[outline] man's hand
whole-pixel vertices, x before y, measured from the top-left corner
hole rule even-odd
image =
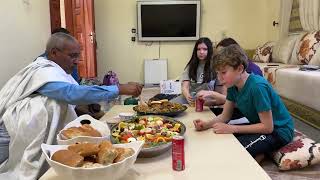
[[[212,126],[214,133],[221,134],[231,134],[236,133],[235,126],[226,124],[225,123],[217,122],[218,123],[214,123]]]
[[[122,95],[131,95],[136,97],[140,95],[143,87],[141,84],[131,82],[127,84],[120,84],[119,87],[119,94]]]

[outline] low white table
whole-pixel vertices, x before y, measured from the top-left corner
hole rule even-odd
[[[137,159],[133,169],[130,169],[121,180],[197,180],[206,179],[229,180],[239,179],[252,180],[272,180],[259,165],[242,146],[232,134],[215,134],[211,129],[206,131],[199,132],[195,131],[192,121],[197,118],[204,119],[210,119],[215,115],[206,107],[203,112],[195,112],[194,107],[189,107],[186,111],[177,117],[175,118],[184,123],[187,129],[185,135],[185,171],[175,171],[172,169],[171,156],[171,150],[157,157],[151,158],[145,158]],[[101,120],[105,121],[109,121],[120,112],[127,112],[132,111],[132,106],[115,105]],[[53,169],[49,169],[39,180],[64,180],[64,177],[57,176]]]

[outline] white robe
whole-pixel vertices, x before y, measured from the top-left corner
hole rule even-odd
[[[9,154],[9,159],[0,165],[0,179],[10,179],[14,180],[19,179],[27,180],[36,179],[40,172],[41,167],[44,165],[45,160],[40,147],[41,143],[51,144],[55,143],[56,133],[67,123],[75,119],[76,115],[74,110],[74,106],[68,104],[64,102],[54,100],[39,94],[33,94],[35,91],[48,82],[67,82],[76,84],[76,81],[57,64],[44,58],[40,57],[38,59],[20,71],[6,83],[0,92],[0,122],[4,122],[6,128],[10,137]]]

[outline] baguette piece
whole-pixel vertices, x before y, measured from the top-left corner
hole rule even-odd
[[[102,137],[101,133],[88,124],[84,124],[79,127],[71,127],[62,131],[61,134],[62,135],[61,138],[64,139],[70,139],[81,136],[101,137]]]
[[[99,152],[100,148],[99,149],[99,144],[91,143],[79,143],[77,144],[73,144],[69,146],[68,145],[68,150],[70,150],[84,157],[95,155]]]
[[[115,148],[118,153],[118,156],[114,159],[114,163],[120,162],[121,161],[128,157],[132,156],[134,154],[134,150],[131,148],[124,148],[119,147]]]
[[[78,154],[72,151],[68,150],[58,150],[60,151],[56,151],[51,158],[53,160],[62,164],[73,167],[78,167],[82,166],[84,162],[84,158]]]

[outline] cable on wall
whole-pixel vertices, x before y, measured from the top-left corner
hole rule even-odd
[[[160,45],[161,47],[160,40],[159,43],[159,55],[158,59],[160,59],[160,54],[161,50]]]

